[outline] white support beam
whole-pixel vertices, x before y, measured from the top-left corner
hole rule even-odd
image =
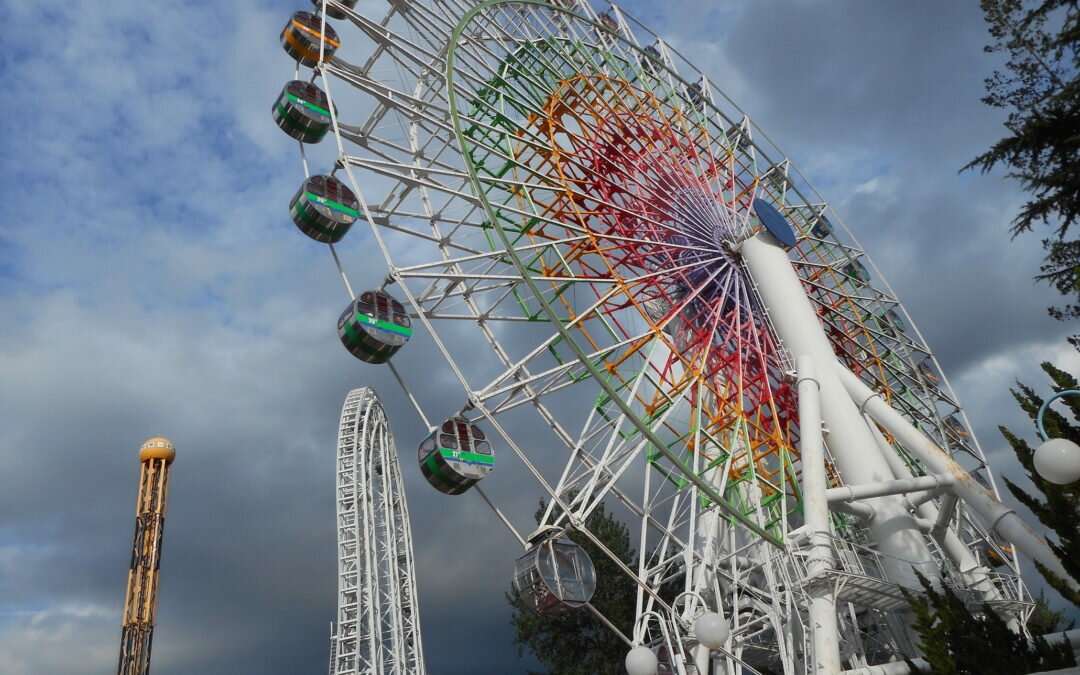
[[[810,548],[807,564],[808,578],[813,579],[833,568],[834,564],[827,495],[828,480],[825,468],[824,443],[822,433],[822,423],[818,396],[819,385],[815,378],[812,359],[805,355],[799,357],[797,364],[797,383],[800,423],[800,444],[802,464],[802,488],[803,508]],[[809,584],[810,606],[810,621],[813,640],[814,675],[832,675],[840,670],[839,639],[834,584],[818,582]]]
[[[1001,595],[989,576],[989,571],[979,563],[978,559],[956,533],[946,528],[956,503],[956,495],[949,491],[942,501],[941,511],[931,500],[913,505],[915,513],[922,519],[934,522],[935,526],[930,530],[930,535],[953,563],[970,586],[979,592],[985,601],[992,602],[1000,599]],[[898,478],[911,476],[909,467],[896,450],[885,438],[876,425],[872,424],[870,429],[894,473]],[[1006,619],[1012,628],[1016,622],[1015,618],[1010,617]],[[942,524],[945,513],[949,516]]]
[[[912,510],[918,510],[921,506],[942,495],[946,490],[945,488],[936,488],[907,494],[907,503]]]
[[[830,503],[839,502],[851,502],[881,496],[903,494],[952,486],[954,481],[950,475],[944,474],[892,480],[873,484],[849,485],[827,489],[826,495]]]
[[[891,480],[893,475],[873,437],[869,425],[839,380],[840,366],[832,345],[787,253],[772,235],[762,231],[742,243],[739,250],[759,296],[783,345],[797,361],[802,355],[811,358],[818,383],[821,415],[828,432],[824,440],[844,482],[854,484],[868,484]],[[915,571],[936,582],[940,575],[924,537],[917,527],[901,496],[887,495],[869,500],[876,514],[870,522],[871,535],[884,555],[884,573],[888,580],[911,589],[920,588]]]
[[[839,675],[908,675],[912,672],[910,667],[906,661],[897,661],[888,663],[871,666],[862,667],[841,672]],[[917,658],[912,661],[920,670],[930,667],[930,664],[922,658]]]
[[[920,460],[929,469],[935,472],[952,474],[955,480],[953,491],[984,519],[987,526],[1018,547],[1021,552],[1069,582],[1073,589],[1080,590],[1041,536],[981,485],[940,447],[910,423],[856,376],[845,368],[839,367],[840,380],[859,407],[879,423],[902,443],[906,450]]]
[[[937,537],[946,532],[954,514],[958,499],[954,493],[950,493],[943,499],[942,504],[935,522],[935,527],[932,534]]]

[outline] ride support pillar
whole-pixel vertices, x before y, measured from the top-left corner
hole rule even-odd
[[[840,380],[838,362],[825,332],[786,251],[775,237],[763,228],[757,235],[743,242],[739,251],[757,288],[759,297],[781,341],[796,360],[806,357],[812,362],[819,388],[821,415],[827,431],[825,438],[828,448],[844,482],[850,484],[872,484],[893,480],[892,470],[882,455],[866,421]],[[907,511],[903,495],[888,495],[865,500],[875,514],[868,524],[872,536],[885,556],[881,563],[889,581],[911,589],[920,589],[915,570],[938,585],[940,575],[914,517]]]
[[[807,561],[807,587],[810,598],[809,612],[813,643],[813,675],[832,675],[840,671],[839,643],[834,583],[826,574],[835,564],[831,537],[829,508],[826,493],[828,485],[824,461],[824,445],[817,383],[811,358],[804,355],[799,357],[797,364],[797,379],[802,469],[801,482],[804,518],[810,544],[810,551]]]

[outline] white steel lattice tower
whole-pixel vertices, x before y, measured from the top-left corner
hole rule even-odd
[[[337,512],[339,561],[337,625],[331,639],[330,675],[389,674],[424,673],[410,527],[401,477],[388,418],[375,392],[368,388],[358,388],[348,394],[343,407],[339,431],[337,470]]]

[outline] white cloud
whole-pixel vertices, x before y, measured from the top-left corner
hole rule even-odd
[[[296,673],[324,667],[326,622],[333,616],[333,445],[340,402],[348,388],[370,382],[381,390],[397,429],[417,539],[424,616],[491,626],[490,664],[516,664],[500,608],[517,546],[476,501],[439,499],[411,467],[416,420],[387,372],[358,365],[336,343],[333,324],[345,297],[325,251],[294,230],[285,207],[301,175],[294,144],[273,126],[268,107],[293,69],[276,40],[289,12],[307,2],[179,2],[147,8],[145,3],[47,0],[5,6],[7,33],[0,50],[0,79],[18,116],[0,161],[0,378],[0,561],[0,661],[8,672],[60,675],[109,670],[115,659],[135,487],[135,450],[144,437],[163,432],[179,444],[166,543],[156,673]],[[1009,242],[1004,228],[1019,198],[1014,184],[955,174],[960,164],[999,134],[997,116],[980,105],[982,25],[975,9],[949,10],[940,29],[959,35],[951,46],[926,42],[916,61],[904,37],[925,26],[900,25],[883,40],[876,35],[893,10],[861,8],[854,17],[811,16],[820,31],[799,24],[805,14],[839,10],[818,4],[722,11],[702,2],[674,2],[633,12],[667,24],[659,29],[772,134],[837,207],[882,267],[943,359],[991,457],[1014,475],[993,429],[999,420],[1021,428],[1025,423],[1006,392],[1015,375],[1033,385],[1042,381],[1036,363],[1047,358],[1080,371],[1075,355],[1060,340],[1066,329],[1042,315],[1053,296],[1028,282],[1039,254],[1034,241]],[[528,526],[538,493],[515,476],[512,459],[490,490],[520,526]],[[358,283],[377,283],[383,274],[368,232],[358,225],[341,250]],[[423,393],[437,401],[452,382],[429,340],[415,339],[411,372],[447,387]],[[426,641],[436,662],[455,653],[451,638],[433,635]],[[944,61],[952,64],[947,82],[927,77]],[[945,99],[940,88],[962,82],[964,94]],[[386,6],[373,0],[360,5],[374,15]],[[961,48],[975,56],[949,60]]]

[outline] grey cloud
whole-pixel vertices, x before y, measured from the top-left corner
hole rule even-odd
[[[0,660],[25,673],[108,672],[113,666],[131,527],[139,442],[158,432],[179,444],[167,531],[155,673],[319,673],[325,668],[328,624],[334,613],[333,447],[344,392],[365,383],[378,388],[394,423],[413,520],[427,655],[437,673],[520,672],[502,599],[518,547],[473,494],[450,500],[433,492],[412,464],[420,423],[388,372],[356,363],[337,344],[332,325],[346,298],[324,251],[295,232],[284,211],[300,175],[294,146],[272,126],[267,109],[292,68],[276,44],[277,32],[296,2],[180,3],[145,13],[138,4],[82,1],[2,9],[15,28],[0,50],[0,80],[32,116],[7,138],[0,210],[0,379]],[[801,2],[752,3],[735,10],[697,1],[630,7],[719,81],[826,194],[891,282],[945,365],[991,457],[1012,477],[1019,471],[993,429],[998,420],[1025,427],[1006,391],[1016,374],[1038,385],[1037,361],[1051,356],[1068,328],[1044,318],[1051,295],[1028,282],[1040,255],[1035,237],[1009,242],[1005,229],[1020,193],[998,177],[957,176],[959,167],[1000,133],[1000,116],[979,104],[982,77],[995,65],[980,52],[986,35],[975,5],[920,2],[897,4]],[[488,490],[519,527],[529,527],[538,492],[510,452],[500,447],[500,468]],[[426,378],[425,408],[460,395],[428,337],[410,343],[407,378]],[[366,283],[378,283],[378,259],[367,233],[357,230],[341,248],[347,267]],[[125,50],[105,50],[115,24],[135,31]],[[29,39],[42,19],[58,33],[54,49]],[[535,423],[524,414],[514,432],[531,439]],[[461,639],[462,626],[483,645]],[[555,461],[537,456],[549,472]]]

